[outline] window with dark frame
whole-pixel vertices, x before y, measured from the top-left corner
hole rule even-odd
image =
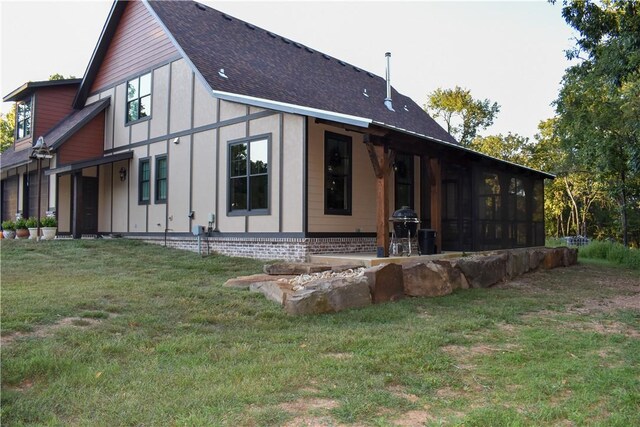
[[[162,156],[156,157],[155,168],[155,203],[166,203],[167,199],[168,188],[167,175],[167,159],[166,155]]]
[[[127,113],[126,122],[128,123],[136,121],[149,116],[151,112],[151,73],[147,73],[127,82],[127,102],[126,109]]]
[[[150,201],[151,171],[149,159],[141,159],[139,162],[139,204],[148,204]]]
[[[351,215],[352,211],[352,140],[349,136],[325,132],[325,143],[324,147],[325,167],[325,215]]]
[[[414,208],[414,178],[413,155],[397,153],[395,157],[394,167],[395,173],[395,210],[400,209],[406,205],[412,209]]]
[[[250,212],[257,213],[266,212],[269,207],[269,141],[266,137],[254,140],[230,143],[229,148],[229,212]]]
[[[18,103],[16,109],[16,139],[19,140],[23,138],[27,137],[31,135],[31,127],[32,117],[31,111],[32,97]]]

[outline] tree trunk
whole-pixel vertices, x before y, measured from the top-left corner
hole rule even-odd
[[[625,174],[623,171],[621,174],[621,181],[622,185],[621,192],[621,211],[622,229],[623,245],[628,248],[628,225],[627,210],[626,189]]]

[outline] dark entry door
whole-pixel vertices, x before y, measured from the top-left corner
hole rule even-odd
[[[98,178],[94,177],[82,177],[82,196],[81,217],[82,217],[80,229],[82,234],[97,234],[98,230]]]
[[[442,189],[442,249],[452,251],[468,251],[472,249],[471,181],[471,171],[466,168],[459,165],[451,164],[446,164],[443,172]]]

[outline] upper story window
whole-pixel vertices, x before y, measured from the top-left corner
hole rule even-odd
[[[150,116],[151,112],[151,73],[147,73],[127,82],[127,115],[126,122],[129,123]]]
[[[22,101],[17,104],[16,117],[16,136],[18,140],[27,137],[31,135],[32,113],[31,114],[32,106],[32,98],[29,98],[23,101]]]
[[[334,133],[326,132],[325,137],[325,214],[330,215],[351,215],[352,209],[352,141],[350,137]]]
[[[232,143],[229,146],[229,212],[262,213],[266,212],[269,207],[269,139],[264,137],[259,139]]]

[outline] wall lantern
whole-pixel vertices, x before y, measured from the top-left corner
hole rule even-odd
[[[119,171],[120,179],[120,181],[125,181],[127,176],[127,171],[125,167],[121,167]]]

